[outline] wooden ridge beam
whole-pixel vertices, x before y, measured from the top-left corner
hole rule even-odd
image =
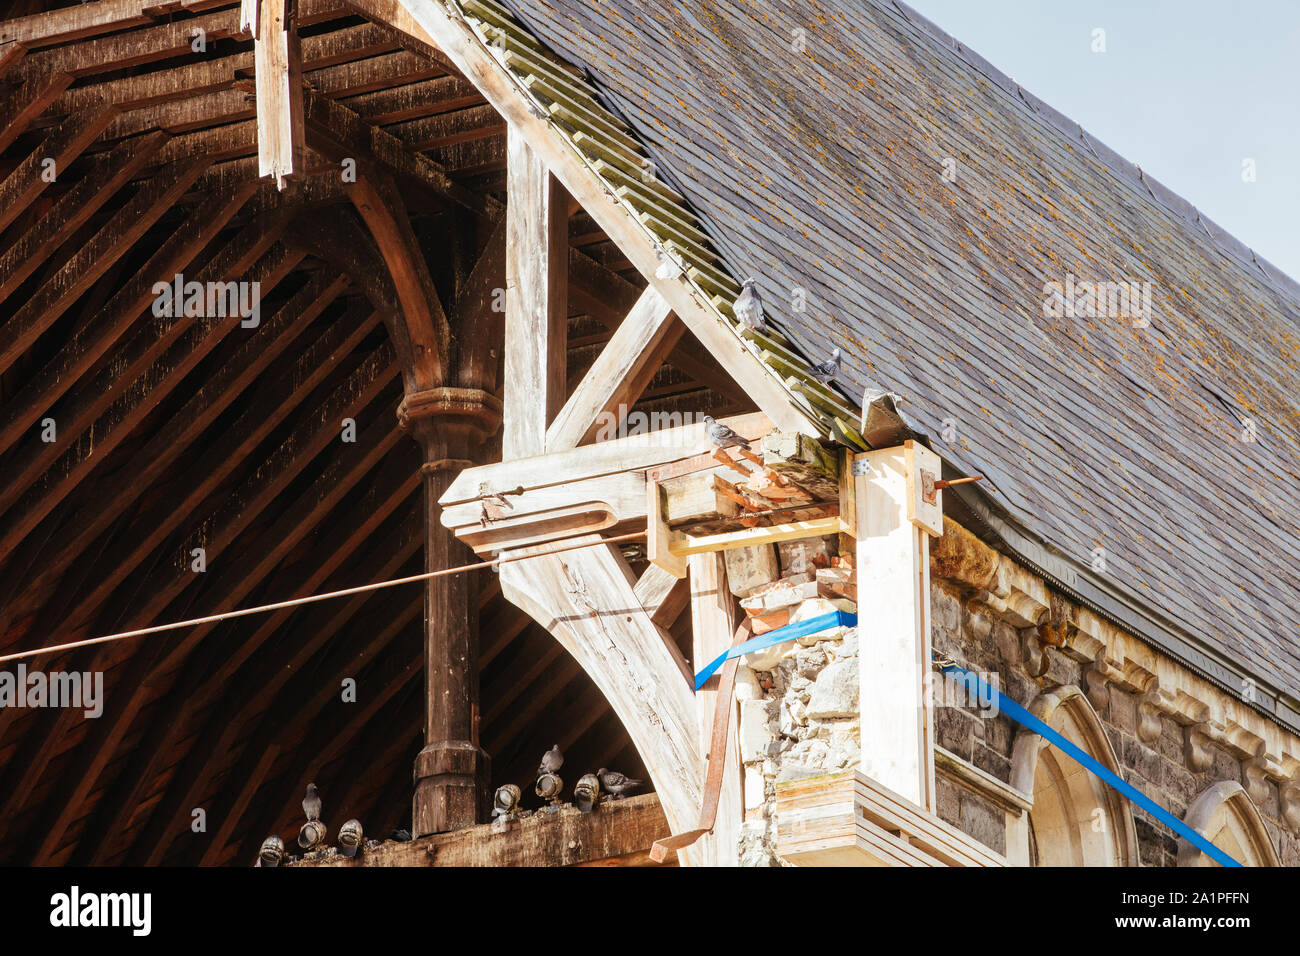
[[[196,13],[237,4],[237,0],[100,0],[93,4],[68,7],[0,22],[0,44],[17,43],[33,48],[75,40],[153,23],[159,18],[177,13]]]

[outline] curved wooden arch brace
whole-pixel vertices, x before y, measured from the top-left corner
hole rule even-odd
[[[401,321],[392,326],[395,347],[401,360],[406,394],[448,384],[450,329],[418,241],[412,229],[406,206],[389,172],[362,138],[376,133],[352,112],[319,96],[308,96],[307,139],[312,148],[336,162],[351,160],[355,165],[355,182],[344,181],[344,189],[377,245],[397,295]]]
[[[1058,729],[1061,720],[1068,712],[1084,738],[1073,742],[1122,778],[1123,772],[1107,734],[1085,693],[1075,685],[1067,685],[1039,694],[1026,708],[1046,724]],[[1033,795],[1040,753],[1048,744],[1045,739],[1022,727],[1014,739],[1012,752],[1010,782],[1013,787],[1028,795]],[[1136,830],[1129,802],[1106,785],[1097,780],[1095,785],[1104,789],[1109,817],[1117,827],[1116,844],[1123,865],[1137,865],[1138,857]],[[1008,834],[1008,857],[1023,865],[1028,865],[1028,836],[1029,814],[1020,816],[1018,823],[1024,834]],[[1015,860],[1011,844],[1014,835],[1023,843],[1020,859]]]
[[[674,833],[695,826],[701,807],[704,764],[698,745],[697,703],[659,629],[637,598],[624,560],[611,546],[600,546],[506,564],[500,567],[502,594],[544,626],[576,659],[611,704],[644,761]],[[566,543],[600,542],[599,536],[592,535]]]
[[[407,381],[407,392],[418,391],[445,384],[447,371],[445,363],[450,344],[449,328],[417,239],[411,227],[404,205],[392,180],[384,174],[371,171],[348,189],[350,198],[375,240],[394,284],[399,301],[402,320],[401,331],[404,339],[399,354],[405,349],[410,362],[410,377]]]
[[[1236,857],[1245,866],[1262,866],[1277,867],[1282,865],[1263,818],[1255,804],[1241,784],[1235,781],[1220,781],[1208,787],[1198,795],[1189,807],[1184,817],[1186,824],[1214,842],[1216,834],[1209,832],[1216,813],[1223,807],[1234,817],[1244,838],[1244,848],[1251,854],[1246,858]],[[1214,865],[1202,851],[1183,838],[1179,838],[1178,867]]]

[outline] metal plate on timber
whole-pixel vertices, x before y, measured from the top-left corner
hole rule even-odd
[[[918,527],[937,537],[943,535],[943,517],[941,492],[934,488],[934,483],[941,470],[941,460],[937,454],[915,440],[908,439],[905,443],[907,474],[907,507],[909,520]],[[928,487],[926,479],[927,474],[929,478]]]

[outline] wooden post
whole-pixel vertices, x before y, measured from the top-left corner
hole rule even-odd
[[[274,176],[279,189],[284,189],[284,179],[301,174],[305,166],[303,93],[301,63],[301,43],[296,30],[297,0],[241,0],[241,27],[250,31],[255,39],[254,65],[257,114],[257,134],[260,176]]]
[[[565,404],[566,392],[568,234],[567,195],[513,124],[508,127],[507,170],[506,320],[505,324],[503,461],[545,453],[547,425]]]
[[[425,630],[426,722],[424,747],[416,759],[414,771],[415,788],[412,813],[413,834],[419,836],[462,828],[480,822],[487,812],[489,759],[479,742],[478,625],[477,577],[453,574],[426,582]],[[399,423],[411,431],[424,450],[425,534],[426,569],[431,571],[472,563],[471,552],[441,523],[439,499],[462,469],[473,464],[467,457],[495,430],[500,413],[494,397],[474,389],[440,388],[409,394],[398,409]]]
[[[690,577],[694,668],[698,670],[729,648],[735,628],[733,600],[726,584],[724,553],[713,552],[691,556],[688,560]],[[737,733],[733,729],[726,743],[726,764],[713,832],[701,838],[694,851],[704,866],[739,866],[739,839],[743,808]],[[703,688],[695,693],[701,753],[707,755],[711,741],[718,691]],[[738,715],[733,701],[730,727],[738,728]]]
[[[855,455],[852,460],[856,467],[869,466],[869,473],[852,476],[857,535],[856,562],[858,579],[860,635],[860,718],[863,773],[923,808],[934,810],[934,772],[932,734],[930,641],[928,533],[908,519],[917,509],[909,504],[913,450],[901,446]]]

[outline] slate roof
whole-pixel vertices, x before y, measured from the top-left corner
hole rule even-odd
[[[1106,549],[1103,579],[1293,698],[1300,696],[1300,467],[1297,354],[1300,287],[1177,197],[905,6],[874,0],[818,3],[813,0],[511,0],[519,19],[563,57],[584,67],[696,211],[735,276],[757,275],[770,313],[806,354],[821,358],[836,344],[845,350],[844,393],[856,402],[869,382],[902,394],[908,417],[958,469],[986,474],[985,491],[1023,528],[1086,569],[1097,546]],[[1135,329],[1127,319],[1044,318],[1044,284],[1072,274],[1082,281],[1150,281],[1153,286],[1151,327]],[[808,289],[808,311],[790,314],[791,288]],[[941,176],[947,157],[956,160],[955,182]],[[943,440],[945,419],[956,429],[955,441]],[[1257,441],[1240,440],[1252,420]]]

